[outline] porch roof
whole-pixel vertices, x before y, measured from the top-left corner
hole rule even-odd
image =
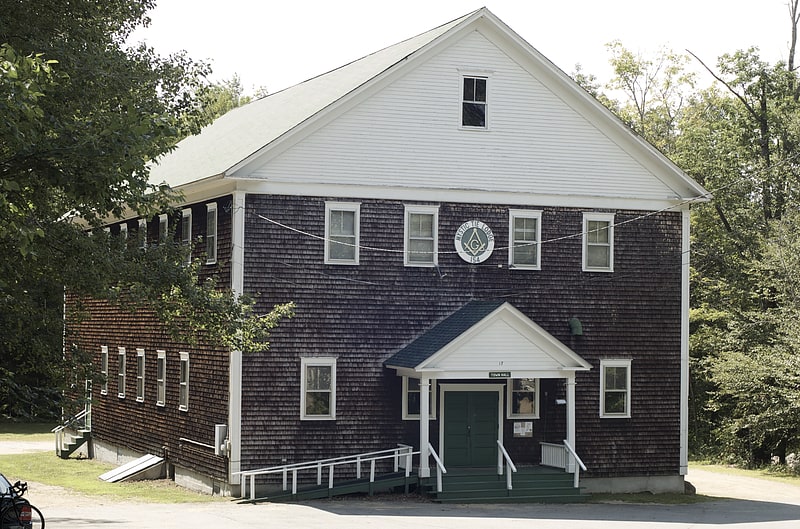
[[[512,377],[518,378],[534,376],[541,373],[552,373],[591,369],[590,364],[510,304],[503,301],[472,301],[421,335],[384,362],[384,366],[408,373],[412,372],[425,373],[438,378],[484,378],[489,376],[489,372],[510,372]]]

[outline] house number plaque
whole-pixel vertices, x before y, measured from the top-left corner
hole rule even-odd
[[[454,240],[457,253],[464,261],[474,264],[482,263],[490,257],[494,248],[494,236],[492,231],[485,223],[475,220],[463,223],[456,232]]]

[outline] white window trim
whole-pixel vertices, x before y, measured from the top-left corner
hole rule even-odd
[[[542,210],[531,210],[509,209],[509,228],[508,261],[510,269],[537,270],[541,270],[541,236]],[[536,236],[536,264],[518,264],[514,263],[514,222],[516,218],[525,218],[536,219],[537,223]]]
[[[145,371],[146,367],[145,360],[145,350],[142,348],[136,348],[137,353],[136,390],[136,402],[144,402],[145,384]]]
[[[309,421],[314,420],[336,420],[336,357],[301,357],[300,403],[300,419]],[[314,366],[326,366],[331,368],[330,411],[329,415],[310,415],[306,414],[306,378],[307,367]]]
[[[402,420],[420,420],[420,414],[412,414],[408,412],[408,394],[409,396],[408,384],[409,376],[402,376]],[[436,379],[430,379],[430,395],[429,418],[435,421],[437,408],[436,403]]]
[[[218,236],[218,223],[217,202],[206,204],[207,209],[206,230],[206,264],[217,264]],[[211,234],[211,228],[212,226],[211,219],[213,215],[213,234]],[[212,252],[208,250],[212,248]]]
[[[166,243],[169,233],[169,219],[167,214],[159,214],[159,224],[158,243],[162,244]]]
[[[631,359],[601,359],[600,364],[600,418],[631,418]],[[626,409],[624,413],[607,413],[605,410],[605,367],[625,367],[627,371],[626,392]]]
[[[124,223],[120,224],[120,233],[119,231],[120,237],[122,237],[125,241],[128,237],[128,228],[127,223]]]
[[[181,243],[188,246],[191,248],[192,239],[192,208],[187,208],[182,210],[181,215]],[[190,249],[187,255],[185,263],[187,265],[191,264],[192,260],[191,249]]]
[[[157,387],[156,398],[156,406],[165,406],[166,394],[166,351],[162,350],[157,350],[157,358],[156,371],[157,379],[156,383]],[[159,367],[163,362],[162,378],[158,378]]]
[[[360,229],[360,203],[344,202],[325,202],[325,227],[324,264],[353,265],[359,265]],[[354,259],[334,259],[330,258],[330,245],[332,244],[330,230],[330,215],[332,211],[345,211],[354,213],[354,224],[355,246]]]
[[[179,352],[180,360],[179,383],[179,411],[188,411],[189,407],[190,373],[189,352]],[[185,366],[185,373],[186,377],[185,381],[183,380],[182,373],[184,364]],[[186,396],[184,404],[183,400],[183,396],[184,392]],[[185,392],[182,390],[185,386]]]
[[[513,379],[510,379],[506,385],[507,394],[506,403],[506,417],[510,419],[540,419],[540,408],[539,404],[540,400],[540,378],[535,378],[533,413],[525,414],[517,414],[513,413]]]
[[[103,381],[100,391],[101,395],[108,395],[108,370],[109,354],[107,346],[101,346],[100,371],[103,377]]]
[[[137,234],[139,247],[141,249],[146,249],[147,245],[147,220],[141,217],[138,221],[138,230]]]
[[[614,266],[614,213],[584,213],[583,217],[582,240],[582,270],[589,272],[613,272]],[[608,222],[609,250],[609,267],[588,267],[588,223],[591,221],[603,221]]]
[[[126,351],[124,347],[118,347],[118,364],[117,377],[118,397],[124,400],[127,380],[126,365]]]
[[[493,71],[486,71],[470,69],[459,69],[458,84],[458,129],[468,131],[489,131],[491,122],[490,115],[490,104],[492,100],[492,96],[491,91],[493,83],[491,81]],[[463,125],[463,105],[464,101],[463,97],[464,81],[467,78],[481,78],[486,79],[485,123],[483,127]]]
[[[439,206],[405,205],[404,222],[404,265],[410,267],[433,267],[438,266],[438,218]],[[414,262],[409,260],[409,241],[410,232],[409,228],[410,218],[412,214],[425,214],[433,216],[433,258],[431,262]]]

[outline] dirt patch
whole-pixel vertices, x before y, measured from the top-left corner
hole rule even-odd
[[[0,455],[4,455],[30,453],[55,450],[55,441],[0,441]]]

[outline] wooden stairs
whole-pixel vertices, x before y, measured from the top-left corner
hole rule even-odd
[[[591,496],[573,485],[573,475],[560,469],[536,466],[521,468],[513,475],[513,488],[508,491],[505,476],[498,475],[496,469],[469,469],[451,468],[443,477],[442,492],[437,492],[435,478],[427,478],[421,481],[422,490],[428,494],[435,502],[446,503],[577,503],[587,501]]]
[[[66,459],[79,448],[89,441],[91,437],[91,430],[87,429],[78,429],[75,435],[72,435],[70,441],[62,445],[57,451],[59,458]]]

